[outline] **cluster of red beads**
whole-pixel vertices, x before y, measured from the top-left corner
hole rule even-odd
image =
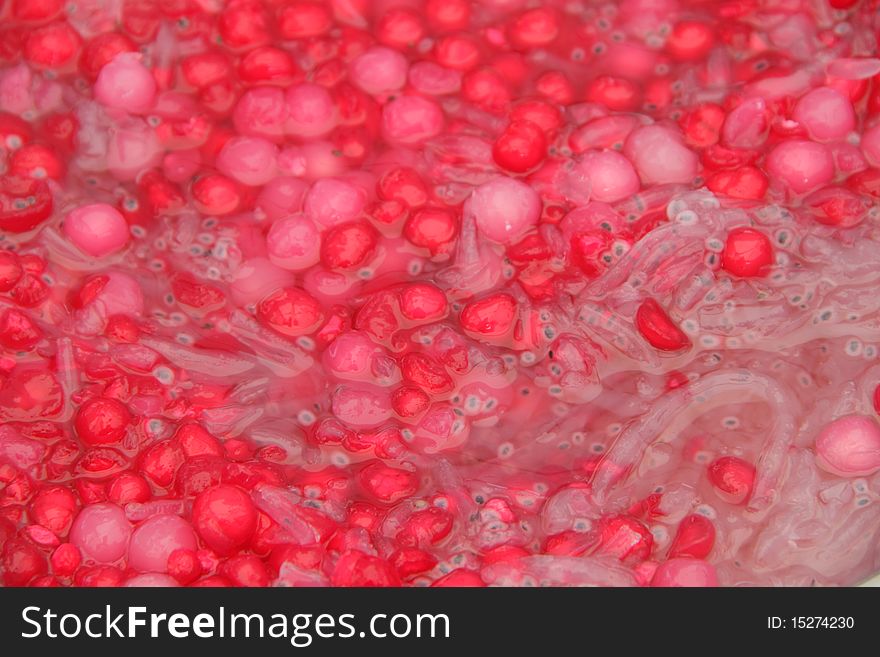
[[[686,389],[711,363],[683,372],[700,330],[686,327],[667,284],[633,286],[622,305],[625,322],[602,335],[578,302],[612,277],[615,264],[672,221],[671,199],[700,188],[742,214],[706,252],[706,277],[756,285],[782,268],[777,236],[754,220],[760,207],[786,204],[828,231],[852,230],[871,220],[880,187],[880,60],[876,59],[878,5],[874,0],[623,0],[619,1],[409,0],[366,2],[294,0],[9,0],[0,9],[0,575],[7,586],[219,585],[466,586],[544,582],[652,585],[715,585],[716,525],[698,502],[676,516],[662,490],[609,509],[591,497],[601,476],[621,482],[629,473],[574,439],[558,446],[565,455],[524,469],[510,465],[514,432],[535,431],[522,450],[556,435],[530,419],[577,407],[598,385],[613,342],[632,334],[631,348],[663,380],[662,395]],[[741,454],[715,454],[698,475],[705,500],[735,512],[751,501],[757,466]]]

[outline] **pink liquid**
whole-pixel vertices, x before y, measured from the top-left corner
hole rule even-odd
[[[0,17],[0,577],[9,586],[609,585],[614,586],[852,585],[880,570],[880,454],[877,273],[880,142],[876,1],[797,2],[544,2],[439,0],[353,3],[273,0],[6,2]]]

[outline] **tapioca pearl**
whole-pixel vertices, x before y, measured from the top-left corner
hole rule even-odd
[[[466,202],[464,211],[474,217],[477,227],[483,235],[495,242],[506,245],[514,243],[538,222],[542,205],[540,197],[529,185],[513,178],[500,177],[478,186]]]
[[[122,52],[101,68],[93,88],[95,98],[102,104],[108,107],[125,110],[130,113],[143,113],[149,110],[154,103],[157,87],[152,72],[142,63],[140,54]]]
[[[221,172],[246,185],[259,186],[267,183],[275,177],[278,152],[277,147],[265,139],[258,137],[235,137],[226,142],[216,158],[215,164]]]
[[[363,211],[367,200],[366,193],[361,187],[340,179],[324,178],[315,182],[304,197],[303,208],[305,215],[321,226],[329,227],[348,222],[357,218]]]
[[[349,66],[349,74],[352,81],[358,88],[372,95],[382,95],[397,91],[405,85],[407,80],[408,64],[407,58],[397,51],[392,49],[380,46],[374,46],[354,59]]]
[[[266,237],[266,244],[269,260],[275,265],[284,269],[294,271],[302,271],[316,264],[320,259],[321,234],[313,221],[302,215],[277,220],[273,223]]]
[[[701,559],[681,558],[674,558],[661,563],[655,572],[651,582],[651,587],[713,587],[718,586],[717,574],[714,567],[709,563]]]
[[[335,417],[354,428],[368,428],[377,426],[391,417],[392,409],[389,394],[383,389],[373,386],[358,386],[344,385],[337,388],[331,395],[331,408]]]
[[[294,278],[292,273],[277,266],[265,258],[252,258],[241,263],[232,276],[230,288],[234,302],[241,305],[257,303],[267,295],[277,289],[293,283]]]
[[[83,508],[74,520],[70,533],[70,540],[80,551],[85,559],[105,564],[115,562],[124,556],[128,548],[132,527],[121,507],[115,504],[106,503],[90,504]]]
[[[425,97],[414,95],[403,95],[393,100],[384,106],[382,112],[381,127],[383,136],[392,144],[411,145],[416,145],[439,134],[443,130],[444,120],[443,113],[437,103]]]
[[[375,253],[379,239],[379,234],[372,225],[365,221],[352,221],[332,226],[324,232],[321,239],[320,256],[322,264],[329,269],[336,270],[349,270],[356,269],[366,264]],[[359,273],[365,278],[371,278],[372,272],[367,268]]]
[[[329,372],[344,378],[358,378],[369,377],[373,358],[381,352],[377,346],[366,334],[356,331],[347,331],[338,335],[325,351],[323,358],[325,366]]]
[[[774,261],[774,253],[770,239],[762,232],[749,226],[732,229],[728,234],[722,255],[722,269],[738,277],[759,277],[767,274]]]
[[[547,153],[547,141],[543,130],[538,126],[530,121],[524,120],[513,120],[505,129],[495,142],[492,151],[494,161],[503,169],[517,173],[523,173],[532,169],[542,162]]]
[[[429,283],[411,283],[400,292],[400,309],[404,317],[413,321],[435,321],[445,316],[448,311],[448,303],[445,294],[437,287]]]
[[[844,477],[862,477],[871,475],[880,470],[880,426],[875,419],[862,415],[848,415],[832,421],[822,429],[815,441],[816,459],[817,465],[828,472]]]
[[[301,83],[288,89],[285,95],[288,116],[285,124],[287,133],[300,138],[310,138],[326,134],[335,127],[337,120],[337,109],[329,92],[323,87],[310,83]]]
[[[257,527],[257,510],[250,497],[238,487],[226,483],[200,492],[195,500],[192,510],[192,520],[194,528],[204,543],[218,555],[226,556],[234,553],[249,543]]]
[[[643,182],[651,184],[674,183],[691,183],[698,173],[698,156],[683,144],[680,136],[668,128],[657,125],[650,125],[637,128],[627,137],[623,151],[628,160],[633,163]]]
[[[80,206],[65,217],[63,229],[66,235],[74,245],[82,251],[95,257],[103,257],[120,250],[128,244],[130,237],[127,223],[121,214],[112,206],[102,203]]]
[[[827,141],[842,139],[855,129],[856,121],[855,113],[851,101],[837,90],[829,87],[819,87],[809,92],[800,99],[793,110],[792,118],[803,126],[812,139]]]
[[[813,190],[830,182],[834,175],[834,162],[830,151],[826,145],[804,140],[789,140],[777,145],[767,157],[766,164],[768,172],[794,192],[799,194]]]
[[[126,405],[115,399],[103,397],[96,397],[84,403],[78,408],[74,421],[74,425],[77,435],[82,442],[89,446],[115,444],[122,441],[133,418]]]
[[[517,311],[517,303],[513,297],[505,293],[497,293],[480,300],[472,301],[465,305],[461,312],[460,317],[461,326],[465,330],[481,336],[492,337],[498,337],[506,335],[512,327]]]
[[[189,523],[177,515],[159,514],[144,521],[132,533],[128,550],[128,566],[142,572],[163,573],[167,571],[167,564],[170,554],[178,549],[197,550],[198,542],[194,531]]]
[[[316,330],[323,321],[325,317],[324,311],[318,301],[308,293],[295,287],[286,287],[273,292],[259,301],[256,311],[256,316],[261,323],[287,336],[294,337],[310,334]]]
[[[615,151],[604,151],[602,152],[586,152],[577,166],[590,181],[592,198],[598,201],[612,203],[633,195],[639,190],[640,186],[638,175],[628,159]]]
[[[288,126],[289,111],[284,92],[281,88],[270,86],[261,86],[244,91],[232,111],[232,120],[237,132],[241,135],[265,138],[274,141],[278,141],[282,139]]]
[[[43,489],[36,494],[31,502],[29,510],[31,521],[45,528],[59,536],[67,535],[72,522],[78,511],[78,502],[76,496],[68,488],[61,486],[52,486]]]

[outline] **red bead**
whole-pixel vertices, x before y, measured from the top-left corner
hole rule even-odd
[[[76,31],[66,22],[58,22],[41,27],[29,32],[24,44],[24,57],[35,67],[50,69],[59,69],[67,67],[79,53],[81,45],[81,39]]]
[[[200,493],[195,500],[192,512],[192,522],[197,532],[206,545],[220,555],[229,555],[243,547],[249,542],[256,528],[257,520],[257,512],[249,496],[237,487],[229,485],[221,485]]]
[[[733,504],[741,504],[747,501],[751,494],[753,488],[756,472],[754,465],[736,457],[721,457],[710,464],[708,468],[709,480],[722,498]]]
[[[701,559],[707,558],[714,545],[716,532],[713,524],[707,517],[697,514],[693,514],[685,517],[680,523],[668,552],[668,558],[687,557]]]
[[[378,235],[375,229],[368,223],[364,221],[355,221],[335,226],[325,232],[321,241],[320,255],[322,264],[330,269],[355,269],[365,264],[374,253],[378,240]]]
[[[311,295],[297,288],[283,288],[265,298],[258,304],[256,313],[257,317],[262,323],[283,334],[292,337],[309,334],[315,331],[324,318],[324,313],[319,303]]]
[[[74,425],[78,437],[88,446],[117,444],[122,441],[128,427],[132,420],[132,416],[125,404],[115,399],[98,397],[83,403],[77,411],[74,421]]]
[[[730,230],[722,255],[721,266],[728,273],[741,277],[758,277],[766,275],[774,261],[773,249],[769,238],[763,233],[755,229],[747,227]]]
[[[543,130],[529,121],[515,121],[510,124],[494,143],[492,153],[495,161],[501,168],[517,173],[523,173],[539,165],[546,155],[547,143]]]
[[[457,221],[450,211],[444,209],[432,207],[426,207],[411,214],[404,227],[404,236],[412,243],[417,246],[429,249],[433,255],[444,252],[457,233],[458,229]]]

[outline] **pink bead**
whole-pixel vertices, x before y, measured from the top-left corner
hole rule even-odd
[[[118,314],[127,315],[131,317],[136,317],[142,314],[144,309],[144,297],[139,283],[129,275],[119,272],[111,272],[107,274],[107,280],[91,304],[99,307],[99,311],[107,317]]]
[[[288,108],[283,90],[277,87],[258,87],[244,92],[238,101],[233,111],[232,118],[236,130],[240,135],[257,136],[279,141],[284,135],[289,114]]]
[[[135,587],[139,588],[150,587],[179,587],[180,585],[174,578],[166,574],[152,573],[137,575],[127,580],[123,585],[125,587]]]
[[[615,151],[608,150],[601,152],[590,152],[585,154],[578,167],[591,182],[591,197],[598,201],[611,203],[621,200],[638,192],[640,187],[638,175],[630,162],[627,158]]]
[[[874,167],[880,167],[880,123],[866,130],[862,135],[860,145],[865,158],[870,165]]]
[[[236,137],[228,140],[217,156],[216,165],[220,171],[246,185],[259,186],[268,182],[275,176],[278,151],[276,146],[265,139],[258,137]]]
[[[332,342],[325,352],[324,357],[324,363],[327,369],[338,377],[353,380],[368,380],[372,378],[371,367],[374,357],[379,351],[378,347],[365,334],[354,331],[350,331],[341,334]]]
[[[313,137],[327,133],[336,125],[336,109],[332,98],[326,88],[310,83],[302,83],[287,90],[285,98],[288,112],[288,117],[286,125],[287,132],[293,135],[306,138]]]
[[[79,548],[85,560],[93,560],[99,563],[112,563],[121,558],[126,552],[132,529],[123,509],[117,505],[108,503],[99,503],[84,507],[74,520],[70,533],[70,541]]]
[[[243,305],[257,303],[268,294],[279,288],[292,284],[294,280],[291,273],[275,265],[266,259],[257,257],[243,262],[238,268],[233,276],[231,287],[233,297],[236,302]]]
[[[344,180],[329,178],[317,180],[306,195],[303,203],[304,213],[312,220],[324,227],[329,227],[355,219],[360,215],[366,202],[366,194],[364,190]]]
[[[514,242],[537,223],[541,212],[541,199],[532,187],[516,179],[505,177],[500,177],[478,186],[466,202],[465,213],[472,215],[480,232],[488,238],[502,244],[509,244]]]
[[[112,206],[102,203],[84,205],[72,211],[65,217],[63,229],[65,234],[75,246],[84,252],[95,257],[103,257],[120,250],[128,244],[129,238],[128,226],[122,215]]]
[[[651,583],[651,587],[713,587],[718,586],[717,574],[713,565],[700,559],[680,558],[674,558],[661,563],[656,570]]]
[[[94,86],[95,98],[105,106],[124,110],[131,113],[144,113],[152,107],[156,92],[156,84],[152,74],[140,61],[140,55],[126,52],[118,55],[101,69]]]
[[[332,412],[337,418],[355,428],[366,428],[375,426],[385,421],[391,417],[392,413],[390,398],[386,390],[375,386],[359,386],[343,385],[336,389],[331,396]]]
[[[405,144],[416,144],[435,136],[441,132],[444,122],[443,113],[436,103],[424,97],[412,95],[399,97],[384,106],[382,114],[382,132],[386,139],[392,143]]]
[[[303,270],[317,263],[320,258],[320,233],[314,223],[305,216],[298,215],[293,217],[278,220],[273,223],[266,237],[266,242],[269,259],[272,263],[284,269],[295,271]]]
[[[350,66],[349,72],[352,82],[365,92],[373,95],[386,94],[402,88],[407,81],[408,60],[400,52],[381,46],[371,48],[353,60]]]
[[[128,553],[128,566],[142,572],[166,573],[168,557],[176,549],[197,550],[198,546],[196,535],[190,524],[179,516],[164,514],[160,514],[147,519],[135,529],[131,536]]]
[[[775,147],[768,156],[766,162],[767,169],[770,174],[784,183],[789,188],[796,193],[806,192],[826,184],[834,177],[834,162],[830,150],[824,145],[804,140],[793,140],[784,142]]]
[[[419,92],[432,95],[443,95],[455,93],[460,90],[462,76],[460,72],[446,68],[430,61],[420,61],[410,67],[408,77],[410,85]]]
[[[811,91],[801,98],[796,105],[793,112],[793,119],[802,125],[807,131],[811,138],[821,141],[827,141],[841,139],[855,129],[855,115],[851,101],[837,90],[827,87],[821,87]]]
[[[698,171],[698,156],[685,146],[678,134],[667,128],[657,125],[647,125],[635,129],[628,137],[624,146],[624,154],[635,166],[643,182],[660,184],[667,183],[691,183]]]
[[[298,212],[302,207],[302,202],[308,187],[307,183],[301,179],[288,176],[280,176],[274,178],[263,186],[256,200],[256,204],[265,214],[267,219],[274,221]]]
[[[815,444],[817,464],[824,470],[842,477],[858,477],[870,475],[880,470],[880,425],[871,417],[860,415],[849,415],[837,419],[825,426],[816,438]]]

